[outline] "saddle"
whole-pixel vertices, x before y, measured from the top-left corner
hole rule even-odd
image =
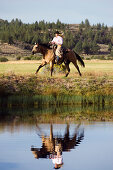
[[[61,52],[63,57],[62,58],[63,61],[62,62],[64,61],[65,57],[65,56],[69,51],[70,53],[70,49],[65,49],[67,48],[62,47],[61,51],[62,50]],[[51,43],[50,48],[53,49],[54,55],[56,60],[56,54],[55,53],[57,46],[56,44],[52,44]]]

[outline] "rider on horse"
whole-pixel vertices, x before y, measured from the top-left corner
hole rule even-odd
[[[63,57],[62,46],[63,42],[63,38],[61,37],[59,32],[57,30],[55,33],[55,36],[51,42],[53,44],[57,45],[57,47],[55,53],[55,54],[57,58],[56,57],[57,63],[57,65],[59,61],[60,60],[58,59]]]

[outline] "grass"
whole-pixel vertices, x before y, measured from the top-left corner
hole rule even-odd
[[[35,73],[36,70],[39,65],[39,62],[37,61],[9,61],[5,63],[0,63],[0,74],[7,74],[12,73],[18,75],[29,75]]]
[[[21,61],[9,61],[5,63],[0,63],[0,74],[6,74],[13,73],[17,75],[27,75],[34,74],[36,70],[41,62],[42,61],[25,61],[19,60]],[[85,68],[82,68],[80,65],[79,67],[82,74],[82,77],[95,76],[101,76],[106,75],[112,77],[113,75],[113,61],[109,60],[110,61],[96,60],[86,60],[85,63]],[[70,77],[79,77],[78,73],[76,69],[73,64],[70,64],[70,68],[71,70],[69,76]],[[53,74],[53,77],[63,77],[64,74],[58,73],[57,74]],[[40,74],[42,75],[44,69],[43,67],[40,71],[39,76]],[[50,75],[49,73],[46,75]]]
[[[103,60],[105,61],[99,60],[93,60],[87,61],[86,59],[85,63],[85,67],[86,66],[84,70],[84,68],[80,68],[80,69],[83,74],[83,76],[93,75],[96,76],[100,76],[107,75],[111,77],[113,76],[113,63],[112,59],[111,61],[107,61]],[[73,66],[72,67],[73,69]]]

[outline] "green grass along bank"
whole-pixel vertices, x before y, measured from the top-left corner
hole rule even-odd
[[[22,102],[20,98],[18,100],[18,96],[24,96],[25,101],[24,105],[27,105],[27,102],[32,104],[32,102],[34,106],[43,104],[44,105],[55,105],[68,104],[72,105],[76,103],[77,104],[87,105],[96,104],[100,105],[111,104],[113,103],[113,79],[108,79],[106,76],[98,77],[93,76],[89,78],[59,78],[58,77],[54,78],[48,77],[44,77],[32,75],[26,76],[11,74],[13,75],[1,75],[0,78],[0,97],[1,99],[10,97],[11,104],[16,103],[21,104]],[[2,100],[1,104],[4,101]],[[13,96],[12,100],[11,96]]]

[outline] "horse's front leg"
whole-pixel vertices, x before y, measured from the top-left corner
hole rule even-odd
[[[50,66],[51,76],[52,76],[53,71],[54,61],[52,61],[50,62]]]
[[[41,68],[47,64],[47,63],[44,59],[41,64],[38,68],[35,74],[37,74],[40,69]]]

